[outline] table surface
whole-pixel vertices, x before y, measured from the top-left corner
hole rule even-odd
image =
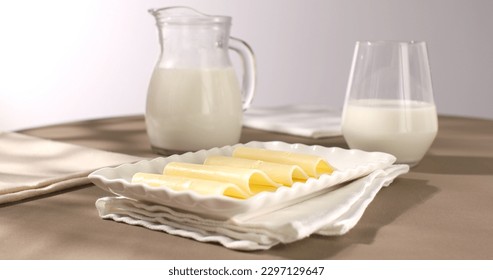
[[[0,206],[0,259],[493,259],[493,120],[487,120],[440,116],[438,136],[424,159],[408,173],[396,179],[390,187],[382,189],[367,209],[359,223],[346,235],[335,237],[313,236],[291,244],[279,245],[267,251],[245,252],[230,250],[214,243],[203,243],[185,238],[99,218],[94,204],[97,199],[109,194],[92,184],[20,202]],[[150,150],[142,115],[76,122],[21,131],[29,135],[111,151],[149,157],[157,157]],[[278,140],[293,143],[313,144],[348,148],[342,136],[315,140],[244,128],[241,142]]]

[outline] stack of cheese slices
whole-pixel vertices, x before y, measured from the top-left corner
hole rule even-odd
[[[166,187],[176,191],[191,190],[204,195],[223,195],[244,200],[262,191],[274,191],[281,186],[291,186],[296,182],[304,182],[310,178],[317,178],[324,174],[330,174],[335,170],[328,162],[319,156],[281,151],[245,147],[241,146],[234,149],[232,156],[210,156],[201,164],[178,162],[170,162],[165,166],[162,174],[142,173],[135,173],[132,179],[132,183],[140,183],[155,187]]]

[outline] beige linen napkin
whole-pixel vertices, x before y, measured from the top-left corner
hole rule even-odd
[[[341,135],[341,111],[331,109],[326,106],[316,105],[286,105],[286,106],[255,108],[250,108],[244,113],[243,124],[244,126],[257,129],[317,139],[318,138],[328,137]]]
[[[273,212],[256,216],[249,214],[248,218],[234,217],[228,220],[217,220],[204,218],[194,214],[174,209],[161,205],[145,203],[122,197],[107,197],[97,200],[96,204],[100,217],[133,225],[138,225],[150,229],[193,239],[202,242],[216,242],[230,249],[241,250],[265,250],[281,243],[290,243],[307,237],[312,234],[327,235],[341,235],[346,233],[357,224],[369,204],[383,186],[387,186],[399,175],[408,172],[410,166],[404,165],[394,165],[382,170],[377,170],[364,177],[349,183],[333,191],[327,192],[315,197]]]
[[[91,172],[102,167],[137,161],[143,158],[128,155],[108,152],[70,144],[43,139],[12,132],[0,132],[0,204],[17,201],[65,189],[90,183],[87,175]]]

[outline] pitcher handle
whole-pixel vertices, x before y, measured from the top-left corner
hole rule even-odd
[[[241,58],[243,66],[242,92],[243,96],[243,105],[242,103],[243,112],[249,108],[252,101],[255,93],[256,81],[256,66],[254,54],[251,47],[244,41],[234,37],[230,37],[229,48],[237,53]]]

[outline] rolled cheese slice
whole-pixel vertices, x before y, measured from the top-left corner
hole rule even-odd
[[[246,192],[255,194],[264,191],[275,191],[280,185],[272,180],[263,172],[259,170],[250,169],[225,166],[217,166],[198,164],[179,162],[170,162],[165,167],[162,174],[169,175],[178,176],[201,179],[232,183],[236,185]]]
[[[237,167],[242,168],[257,169],[264,172],[271,179],[276,182],[286,186],[291,186],[295,182],[305,182],[309,177],[299,166],[295,165],[275,163],[258,160],[221,156],[209,156],[204,162],[205,165],[226,166]]]
[[[323,174],[331,174],[335,169],[326,161],[321,157],[313,155],[283,151],[256,148],[244,147],[237,147],[233,152],[233,157],[262,160],[264,161],[277,163],[298,165],[301,168],[311,177],[317,178]]]
[[[132,178],[132,183],[139,183],[146,184],[153,187],[166,187],[176,191],[191,190],[204,195],[223,195],[243,199],[250,197],[252,194],[244,190],[233,183],[229,183],[207,180],[175,176],[138,172]]]

